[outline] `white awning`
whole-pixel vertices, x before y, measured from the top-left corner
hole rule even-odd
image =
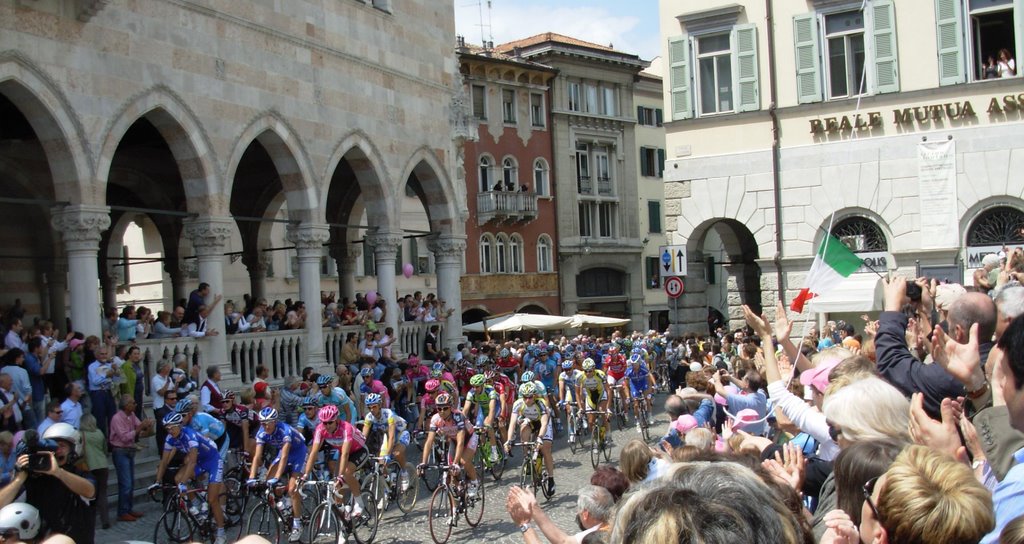
[[[568,329],[571,324],[571,318],[562,316],[554,316],[538,314],[514,314],[486,320],[486,331],[493,332],[531,330],[547,330]],[[485,332],[484,321],[463,325],[463,331],[474,332]]]
[[[572,328],[595,327],[620,327],[629,324],[632,320],[626,319],[584,314],[576,314],[571,317],[572,321]]]
[[[861,312],[880,311],[883,307],[883,284],[880,277],[873,273],[864,273],[850,275],[841,284],[831,291],[817,297],[812,298],[807,304],[808,310],[815,313]]]

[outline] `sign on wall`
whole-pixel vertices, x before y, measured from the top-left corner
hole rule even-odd
[[[937,142],[923,142],[918,145],[920,220],[921,249],[938,249],[959,246],[959,222],[957,211],[955,141],[949,140]]]
[[[687,274],[686,251],[685,245],[673,245],[671,246],[659,246],[659,270],[661,278],[680,276],[684,276]]]

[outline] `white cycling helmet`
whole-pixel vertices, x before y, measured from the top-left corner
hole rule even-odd
[[[24,540],[35,539],[39,532],[41,523],[39,512],[35,507],[27,503],[12,503],[0,509],[0,531],[6,532],[13,529],[17,529],[19,539]]]
[[[77,457],[81,455],[81,439],[79,431],[78,431],[68,423],[60,422],[52,425],[46,429],[42,436],[43,439],[58,440],[63,440],[72,444],[74,453]]]

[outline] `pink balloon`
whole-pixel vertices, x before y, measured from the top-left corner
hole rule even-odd
[[[408,279],[412,276],[414,272],[414,266],[410,263],[405,263],[403,266],[403,276]]]
[[[377,301],[378,295],[376,291],[370,290],[372,291],[367,292],[366,296],[365,297],[366,300],[369,305],[373,305]]]

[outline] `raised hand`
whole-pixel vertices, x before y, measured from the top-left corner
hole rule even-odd
[[[748,305],[743,305],[744,317],[747,323],[754,331],[755,335],[760,337],[771,336],[772,332],[771,326],[766,317],[755,314]]]
[[[776,316],[774,324],[774,332],[777,339],[780,343],[784,342],[789,339],[792,330],[793,324],[788,318],[785,305],[784,305],[781,300],[777,302],[776,309]]]
[[[949,373],[966,386],[969,391],[975,391],[984,385],[985,377],[980,358],[978,331],[978,323],[973,323],[970,329],[968,343],[962,345],[954,339],[947,336],[943,330],[937,325],[933,331],[932,346],[932,353],[936,363],[940,365]]]
[[[940,405],[942,421],[936,421],[930,418],[923,408],[923,393],[914,393],[911,402],[909,424],[909,433],[915,443],[927,446],[940,453],[946,454],[957,459],[966,459],[966,450],[961,444],[956,426],[957,422],[953,415],[952,399],[945,398]]]

